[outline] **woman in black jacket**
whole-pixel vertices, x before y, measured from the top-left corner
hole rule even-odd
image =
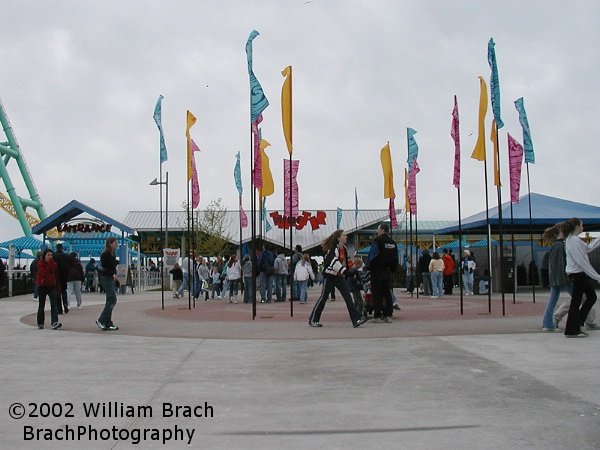
[[[113,237],[108,237],[105,243],[105,248],[100,258],[100,267],[98,270],[100,283],[106,294],[106,301],[105,306],[100,316],[96,321],[97,326],[102,330],[119,330],[112,321],[112,311],[117,302],[116,286],[117,274],[117,266],[116,249],[118,245],[117,239]]]
[[[329,294],[337,288],[346,302],[347,307],[353,326],[358,327],[367,321],[361,312],[357,311],[355,307],[344,276],[347,269],[348,254],[345,245],[347,239],[347,235],[344,230],[338,229],[323,242],[322,247],[326,254],[324,260],[324,270],[323,272],[325,280],[321,294],[314,307],[308,322],[311,327],[321,327],[320,318]]]

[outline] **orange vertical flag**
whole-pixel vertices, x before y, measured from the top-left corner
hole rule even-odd
[[[192,178],[193,169],[192,168],[192,162],[193,154],[191,142],[190,130],[192,126],[196,123],[196,118],[188,109],[187,113],[186,128],[187,152],[187,179],[189,182]]]
[[[479,76],[480,84],[480,102],[479,107],[478,130],[478,136],[476,144],[471,157],[480,161],[486,161],[485,134],[485,118],[487,111],[488,103],[487,86],[483,77]]]
[[[393,184],[393,170],[391,156],[391,152],[389,142],[381,149],[380,155],[381,163],[383,171],[384,185],[384,199],[391,198],[395,198],[395,194]]]
[[[292,155],[293,150],[292,139],[292,66],[288,66],[281,72],[285,79],[282,88],[281,97],[282,121],[283,131],[289,155]]]

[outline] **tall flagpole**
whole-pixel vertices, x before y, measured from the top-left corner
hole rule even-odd
[[[256,166],[254,159],[254,141],[260,143],[258,130],[258,126],[262,119],[262,112],[269,104],[267,99],[261,86],[253,72],[252,65],[252,42],[259,34],[256,30],[252,30],[249,35],[246,45],[246,50],[250,88],[250,129],[251,147],[250,151],[251,159],[251,184],[252,188],[251,197],[251,214],[252,222],[251,226],[252,240],[252,255],[253,273],[254,279],[258,274],[256,248],[256,187],[255,178],[255,171],[262,169]],[[256,313],[256,290],[253,288],[252,297],[252,318],[255,319]],[[256,151],[260,152],[260,144],[256,147]],[[255,141],[252,136],[256,137]]]
[[[294,220],[292,212],[292,199],[293,195],[292,174],[292,155],[290,152],[289,157],[289,210],[290,218],[289,222],[290,236],[290,261],[293,254],[292,232],[293,228]],[[292,291],[293,273],[290,279],[290,317],[293,317],[293,299],[291,295]]]
[[[532,212],[531,201],[530,178],[529,171],[529,162],[526,163],[527,171],[528,195],[529,220],[530,240],[530,245],[531,257],[533,264],[533,269],[535,270],[536,267],[534,255],[533,238]],[[535,278],[536,272],[534,271],[531,278],[532,278],[532,291],[533,303],[535,303]]]
[[[461,203],[460,184],[457,188],[458,208],[458,220],[459,242],[459,276],[460,298],[460,314],[463,315],[464,313],[463,290],[464,291],[462,272],[463,269],[462,264],[462,241],[463,237],[462,233],[461,210]]]
[[[450,134],[454,141],[455,145],[455,155],[453,179],[453,185],[457,188],[458,208],[459,245],[458,259],[459,261],[459,280],[460,302],[460,312],[462,316],[464,313],[463,292],[464,290],[462,272],[464,270],[462,266],[462,238],[461,204],[460,185],[460,162],[461,164],[460,145],[459,116],[457,98],[455,94],[454,99],[454,106],[452,114],[452,121],[451,132]]]
[[[254,160],[254,144],[253,139],[252,126],[250,126],[250,163],[251,167],[250,174],[250,184],[251,188],[250,192],[251,214],[251,257],[252,265],[253,287],[251,294],[252,304],[252,320],[255,320],[256,314],[256,291],[254,284],[258,275],[257,249],[256,244],[256,188],[254,184],[254,173],[255,169]]]
[[[412,222],[412,213],[409,212],[408,214],[410,218],[410,225],[409,223],[410,231],[410,243],[409,250],[412,259],[413,247],[415,251],[415,258],[413,261],[413,266],[415,283],[419,279],[416,277],[418,269],[418,250],[416,246],[413,246]],[[417,300],[419,297],[419,287],[417,284],[416,288],[416,292]],[[413,295],[411,292],[411,298]]]
[[[511,230],[511,249],[513,265],[511,269],[513,272],[513,304],[516,304],[516,278],[514,275],[515,253],[515,245],[514,226],[513,203],[511,198],[510,206],[511,224],[510,226]]]
[[[491,257],[491,233],[489,217],[489,203],[488,186],[487,163],[487,157],[484,161],[484,174],[485,182],[486,220],[487,235],[488,253],[488,265],[489,279],[490,277],[488,288],[488,313],[491,313],[491,296],[492,284],[491,280],[492,278]]]
[[[502,302],[502,315],[505,316],[505,292],[503,280],[504,274],[504,253],[503,230],[502,207],[501,187],[500,176],[500,153],[498,148],[496,155],[498,182],[497,188],[498,206],[499,241],[500,247],[500,272],[499,279]],[[495,145],[499,147],[498,132],[497,124],[493,124],[493,133],[494,131],[496,140]]]
[[[160,255],[160,259],[161,283],[161,309],[165,310],[164,309],[164,253],[165,243],[162,236],[163,228],[163,218],[162,201],[163,197],[162,188],[162,160],[160,164],[159,176],[161,182],[159,186],[160,191],[159,196],[160,194],[160,225],[161,241],[162,245],[160,247],[161,254]]]
[[[519,114],[519,121],[522,127],[523,133],[523,145],[525,160],[527,167],[528,200],[529,210],[530,247],[532,264],[535,261],[533,243],[533,228],[532,219],[531,196],[529,168],[529,163],[535,163],[535,158],[526,111],[525,110],[523,98],[521,97],[513,102]],[[533,303],[535,303],[535,271],[532,275],[532,289]],[[535,263],[533,267],[535,269]]]
[[[190,180],[187,180],[186,184],[187,206],[187,244],[186,248],[188,264],[188,309],[191,310],[191,295],[192,283],[190,279],[190,264],[189,255],[191,251],[191,233],[190,229],[191,225],[191,218],[190,209],[191,205],[190,196]],[[189,151],[188,153],[188,159],[190,156]]]

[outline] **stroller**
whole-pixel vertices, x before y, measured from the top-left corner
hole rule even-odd
[[[367,269],[360,272],[360,281],[362,282],[363,288],[362,294],[363,300],[363,314],[365,317],[372,316],[374,312],[374,307],[373,298],[372,294],[370,290],[370,273]]]
[[[374,312],[374,306],[372,293],[368,290],[362,293],[363,299],[364,308],[363,310],[363,314],[365,317],[372,316]]]

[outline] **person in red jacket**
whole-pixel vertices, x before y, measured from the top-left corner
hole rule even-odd
[[[444,292],[445,295],[451,295],[452,293],[454,281],[453,279],[454,277],[455,261],[453,256],[448,249],[444,249],[442,258],[444,262],[443,278]]]
[[[50,249],[45,249],[42,254],[42,259],[38,262],[38,266],[35,281],[38,288],[38,293],[39,299],[37,317],[37,324],[39,329],[43,329],[45,320],[45,306],[46,296],[49,296],[51,311],[51,327],[55,330],[61,328],[62,324],[58,321],[57,300],[57,293],[60,292],[60,284],[58,276],[58,266],[53,257],[54,252]]]

